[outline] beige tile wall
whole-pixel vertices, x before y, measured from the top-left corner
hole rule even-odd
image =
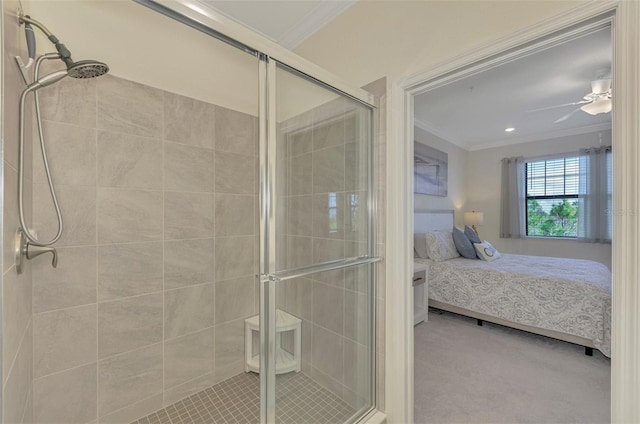
[[[279,192],[284,211],[281,217],[285,230],[279,239],[280,267],[287,268],[366,254],[366,214],[364,170],[366,155],[362,148],[367,137],[358,131],[352,103],[340,100],[331,104],[335,117],[327,120],[326,105],[317,110],[298,116],[282,127],[299,127],[282,138],[280,148],[284,157],[280,158],[282,183]],[[368,271],[363,267],[320,273],[311,276],[283,282],[279,285],[278,307],[303,319],[302,340],[303,370],[325,387],[358,408],[365,404],[369,391],[369,373],[366,367],[368,336],[368,306],[371,294],[368,288]],[[353,208],[351,202],[358,198],[358,208]],[[378,158],[380,145],[376,144],[375,154]]]
[[[14,239],[18,223],[17,191],[18,171],[18,111],[19,97],[24,85],[13,57],[19,55],[25,58],[24,33],[17,23],[16,11],[18,7],[18,1],[6,0],[2,2],[2,32],[0,40],[3,44],[2,103],[3,110],[2,137],[4,142],[3,151],[3,159],[0,165],[3,179],[2,208],[4,219],[2,223],[3,250],[2,263],[2,296],[1,301],[2,327],[2,423],[18,423],[30,421],[30,408],[32,396],[33,346],[32,334],[34,327],[32,316],[32,275],[31,266],[27,264],[25,272],[18,276],[15,269],[14,248]],[[31,149],[31,126],[27,124],[25,128],[25,177],[25,209],[27,221],[31,219],[32,180]],[[28,111],[26,123],[30,121],[31,115]],[[33,104],[28,101],[26,111]],[[24,5],[28,8],[28,1],[24,1]]]
[[[257,118],[241,113],[107,75],[95,80],[65,80],[43,92],[42,105],[48,150],[65,224],[65,234],[58,245],[59,267],[53,271],[45,257],[33,261],[33,367],[34,377],[33,412],[35,423],[128,422],[243,371],[243,319],[256,313],[255,250]],[[41,166],[34,168],[34,224],[45,238],[56,229]]]

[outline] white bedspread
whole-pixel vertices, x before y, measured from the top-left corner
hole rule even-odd
[[[503,254],[501,259],[492,262],[470,259],[458,258],[440,262],[415,258],[416,262],[428,264],[429,298],[448,304],[518,323],[578,336],[592,340],[595,347],[608,357],[610,356],[611,282],[611,274],[607,267],[599,263],[587,260]]]

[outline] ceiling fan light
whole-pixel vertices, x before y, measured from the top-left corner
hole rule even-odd
[[[591,82],[592,92],[596,94],[600,94],[607,93],[611,88],[611,79],[599,79],[601,80],[596,80]]]
[[[606,113],[610,112],[612,109],[612,103],[611,99],[601,99],[585,105],[580,109],[589,114],[594,115]]]

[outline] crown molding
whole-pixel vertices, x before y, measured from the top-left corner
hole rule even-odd
[[[214,3],[203,0],[194,0],[230,20],[290,50],[294,49],[304,42],[308,38],[355,4],[357,0],[344,0],[338,1],[324,0],[320,0],[314,8],[300,19],[281,36],[277,37],[268,34],[246,23],[223,10],[216,7]]]
[[[609,123],[605,123],[576,128],[567,129],[542,133],[519,137],[512,137],[503,140],[479,144],[468,148],[469,151],[474,151],[507,146],[552,139],[576,135],[591,133],[601,131],[611,130],[612,126],[610,122]]]
[[[415,127],[419,128],[448,142],[466,150],[471,150],[467,144],[461,142],[454,137],[449,134],[445,131],[439,129],[429,122],[420,118],[414,117],[414,123]]]
[[[534,134],[527,136],[506,138],[501,140],[488,142],[472,145],[460,141],[451,136],[446,132],[438,129],[430,123],[420,118],[414,118],[414,123],[415,127],[419,128],[444,140],[468,151],[475,151],[487,149],[527,143],[531,142],[571,136],[596,132],[611,130],[612,126],[611,123],[605,123],[575,128],[566,129],[549,132]]]
[[[277,42],[286,48],[293,50],[308,38],[355,4],[357,0],[327,1],[320,2],[317,6],[297,23],[288,30],[285,33]]]

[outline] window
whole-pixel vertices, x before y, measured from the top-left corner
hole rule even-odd
[[[568,157],[530,162],[525,163],[526,202],[526,235],[531,236],[558,237],[574,238],[578,237],[579,196],[579,156]]]
[[[597,147],[586,149],[581,149],[578,155],[542,160],[526,162],[524,167],[525,193],[525,230],[527,236],[567,238],[577,238],[581,241],[609,243],[611,239],[611,216],[610,212],[612,205],[612,156],[610,147]]]

